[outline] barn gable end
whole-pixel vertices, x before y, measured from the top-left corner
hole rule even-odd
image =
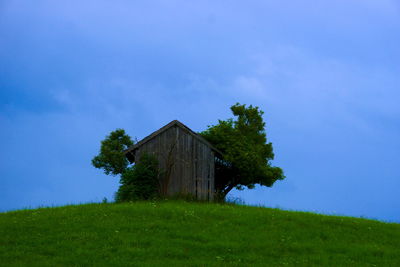
[[[140,141],[135,145],[129,148],[125,152],[127,157],[132,163],[139,159],[141,154],[145,152],[153,155],[158,159],[160,168],[164,172],[161,178],[161,190],[163,195],[170,196],[178,194],[191,195],[200,200],[213,200],[215,189],[214,187],[215,183],[215,157],[222,154],[203,138],[183,124],[175,120]]]

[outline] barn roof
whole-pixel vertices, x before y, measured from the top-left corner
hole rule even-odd
[[[177,126],[183,129],[188,133],[201,142],[205,144],[211,148],[214,151],[221,155],[222,155],[222,152],[216,148],[205,139],[201,136],[182,123],[177,120],[174,120],[169,123],[151,134],[144,138],[140,141],[127,149],[124,152],[127,157],[130,158],[129,155],[133,156],[132,153],[137,149],[158,135],[170,128],[174,126]]]

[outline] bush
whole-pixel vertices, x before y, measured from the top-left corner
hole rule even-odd
[[[133,166],[128,168],[122,173],[120,181],[121,185],[118,190],[115,197],[116,202],[120,202],[141,200],[145,200],[154,199],[159,197],[159,179],[160,173],[158,165],[158,160],[152,155],[147,154],[143,154],[140,158],[138,162]]]

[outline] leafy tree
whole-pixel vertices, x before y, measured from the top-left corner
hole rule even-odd
[[[127,135],[123,129],[117,129],[109,134],[103,141],[101,141],[100,153],[92,159],[92,165],[95,167],[103,170],[105,174],[115,176],[121,174],[120,185],[115,197],[116,202],[151,199],[158,196],[159,186],[159,172],[157,159],[151,155],[143,154],[135,165],[128,167],[129,163],[123,151],[134,144],[129,135]]]
[[[123,129],[117,129],[110,133],[101,143],[100,153],[92,159],[92,165],[97,168],[103,169],[105,174],[109,175],[110,174],[114,176],[120,174],[122,174],[127,167],[129,163],[123,152],[124,150],[133,145],[133,141],[132,141],[130,136],[126,134]]]
[[[121,184],[115,198],[117,203],[118,202],[140,200],[145,200],[157,198],[159,195],[159,171],[158,162],[156,158],[152,155],[151,155],[145,153],[141,155],[139,161],[135,165],[128,168],[122,173],[120,182]]]
[[[242,189],[246,187],[250,189],[254,188],[255,184],[271,187],[276,180],[281,180],[285,178],[282,168],[271,166],[270,161],[274,159],[272,143],[268,142],[266,137],[265,126],[262,116],[264,113],[256,107],[237,104],[231,106],[231,110],[236,119],[220,120],[218,124],[210,127],[199,134],[201,135],[223,153],[223,160],[216,161],[216,181],[215,186],[217,193],[217,197],[224,198],[233,188]]]

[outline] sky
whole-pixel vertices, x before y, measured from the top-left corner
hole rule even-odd
[[[231,191],[229,199],[239,198],[247,204],[328,214],[362,217],[400,223],[400,4],[399,0],[277,1],[180,1],[176,0],[132,1],[70,1],[18,1],[1,0],[0,8],[0,211],[103,201],[104,196],[111,201],[119,185],[118,177],[107,176],[91,165],[91,159],[98,153],[101,141],[112,130],[123,127],[130,136],[139,140],[174,119],[179,120],[195,131],[201,131],[223,119],[232,117],[229,107],[237,102],[260,107],[264,112],[268,141],[273,143],[275,158],[272,164],[285,170],[286,179],[275,183],[273,187],[257,187],[253,190]]]

